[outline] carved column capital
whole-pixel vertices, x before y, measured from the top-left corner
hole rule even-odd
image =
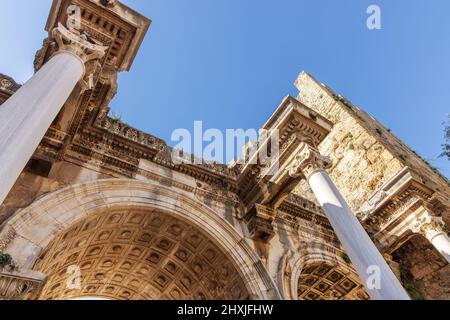
[[[291,177],[296,178],[303,176],[308,179],[314,172],[327,169],[331,166],[331,160],[327,157],[321,155],[319,151],[315,148],[306,143],[303,143],[298,153],[295,157],[291,164],[287,168],[288,173]]]
[[[58,52],[69,52],[75,55],[81,59],[85,65],[89,61],[101,59],[105,54],[108,47],[99,45],[89,40],[87,35],[83,33],[79,33],[74,30],[71,31],[59,23],[57,27],[52,30],[52,35],[58,46]]]
[[[93,88],[94,84],[94,78],[98,77],[102,67],[98,61],[104,56],[108,47],[99,45],[94,42],[85,34],[73,29],[69,30],[60,23],[59,23],[57,27],[52,30],[52,35],[57,45],[57,50],[55,54],[66,52],[70,53],[79,58],[85,67],[84,76],[83,80],[81,83],[84,90]]]
[[[445,223],[441,217],[436,217],[431,215],[427,212],[425,212],[418,216],[413,223],[411,228],[412,232],[420,234],[424,236],[429,240],[433,239],[436,235],[444,233]]]

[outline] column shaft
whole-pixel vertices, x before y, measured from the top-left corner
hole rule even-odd
[[[0,205],[6,197],[52,123],[85,71],[83,61],[72,53],[62,52],[57,54],[51,59],[24,85],[0,107]]]
[[[443,256],[450,264],[450,240],[448,236],[443,232],[442,232],[430,238],[429,240],[433,245]]]
[[[311,174],[308,178],[309,183],[315,195],[322,206],[337,236],[340,240],[350,258],[362,281],[372,299],[377,300],[408,300],[410,299],[406,292],[356,217],[334,184],[326,171],[322,170],[318,170]],[[379,268],[379,286],[374,288],[368,283],[372,283],[373,278],[374,266]]]

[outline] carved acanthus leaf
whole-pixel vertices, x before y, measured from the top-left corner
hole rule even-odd
[[[80,58],[86,63],[92,60],[100,59],[104,56],[106,51],[108,47],[103,46],[92,43],[88,40],[88,36],[84,34],[76,34],[70,31],[59,22],[58,27],[52,30],[52,35],[56,42],[58,46],[59,51],[63,51],[70,52],[76,55]]]
[[[331,166],[331,161],[328,157],[322,156],[318,150],[310,146],[309,144],[303,143],[302,147],[292,162],[287,168],[289,175],[294,178],[302,177],[303,176],[307,178],[316,171],[321,170],[325,170]]]
[[[424,212],[423,214],[417,217],[411,229],[414,233],[418,233],[424,236],[429,239],[431,239],[436,235],[440,233],[444,233],[445,223],[441,217],[436,217],[431,215],[427,212]]]

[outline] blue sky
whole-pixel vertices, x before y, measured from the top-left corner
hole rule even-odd
[[[153,23],[130,73],[120,74],[118,95],[111,105],[114,112],[122,116],[123,121],[169,141],[173,130],[180,128],[192,129],[195,120],[203,120],[205,128],[231,129],[238,128],[258,128],[267,120],[286,94],[296,94],[293,82],[301,70],[307,71],[372,115],[449,177],[450,173],[449,161],[438,158],[443,140],[443,124],[450,112],[450,0],[370,0],[309,0],[126,0],[122,1],[151,19]],[[0,71],[24,83],[32,74],[32,60],[45,36],[43,29],[51,3],[51,0],[0,0],[0,25],[4,45],[0,53]],[[382,30],[371,31],[366,28],[366,9],[371,4],[380,5],[382,14]]]

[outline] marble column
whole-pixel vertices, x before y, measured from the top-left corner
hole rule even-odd
[[[445,228],[445,223],[441,217],[436,217],[431,215],[426,211],[425,211],[417,217],[411,229],[414,233],[420,234],[427,238],[430,242],[442,255],[450,264],[450,239],[444,230]]]
[[[85,37],[74,33],[59,25],[53,32],[53,38],[56,42],[58,49],[50,60],[24,85],[0,107],[0,205],[4,201],[20,174],[35,151],[46,132],[78,82],[83,80],[86,73],[85,64],[89,61],[103,57],[106,48],[90,43]]]
[[[297,178],[302,176],[307,179],[311,188],[326,214],[337,236],[341,242],[367,291],[373,300],[410,300],[409,296],[380,253],[362,226],[325,170],[331,163],[328,159],[324,157],[314,148],[304,143],[293,162],[287,169],[290,176]]]

